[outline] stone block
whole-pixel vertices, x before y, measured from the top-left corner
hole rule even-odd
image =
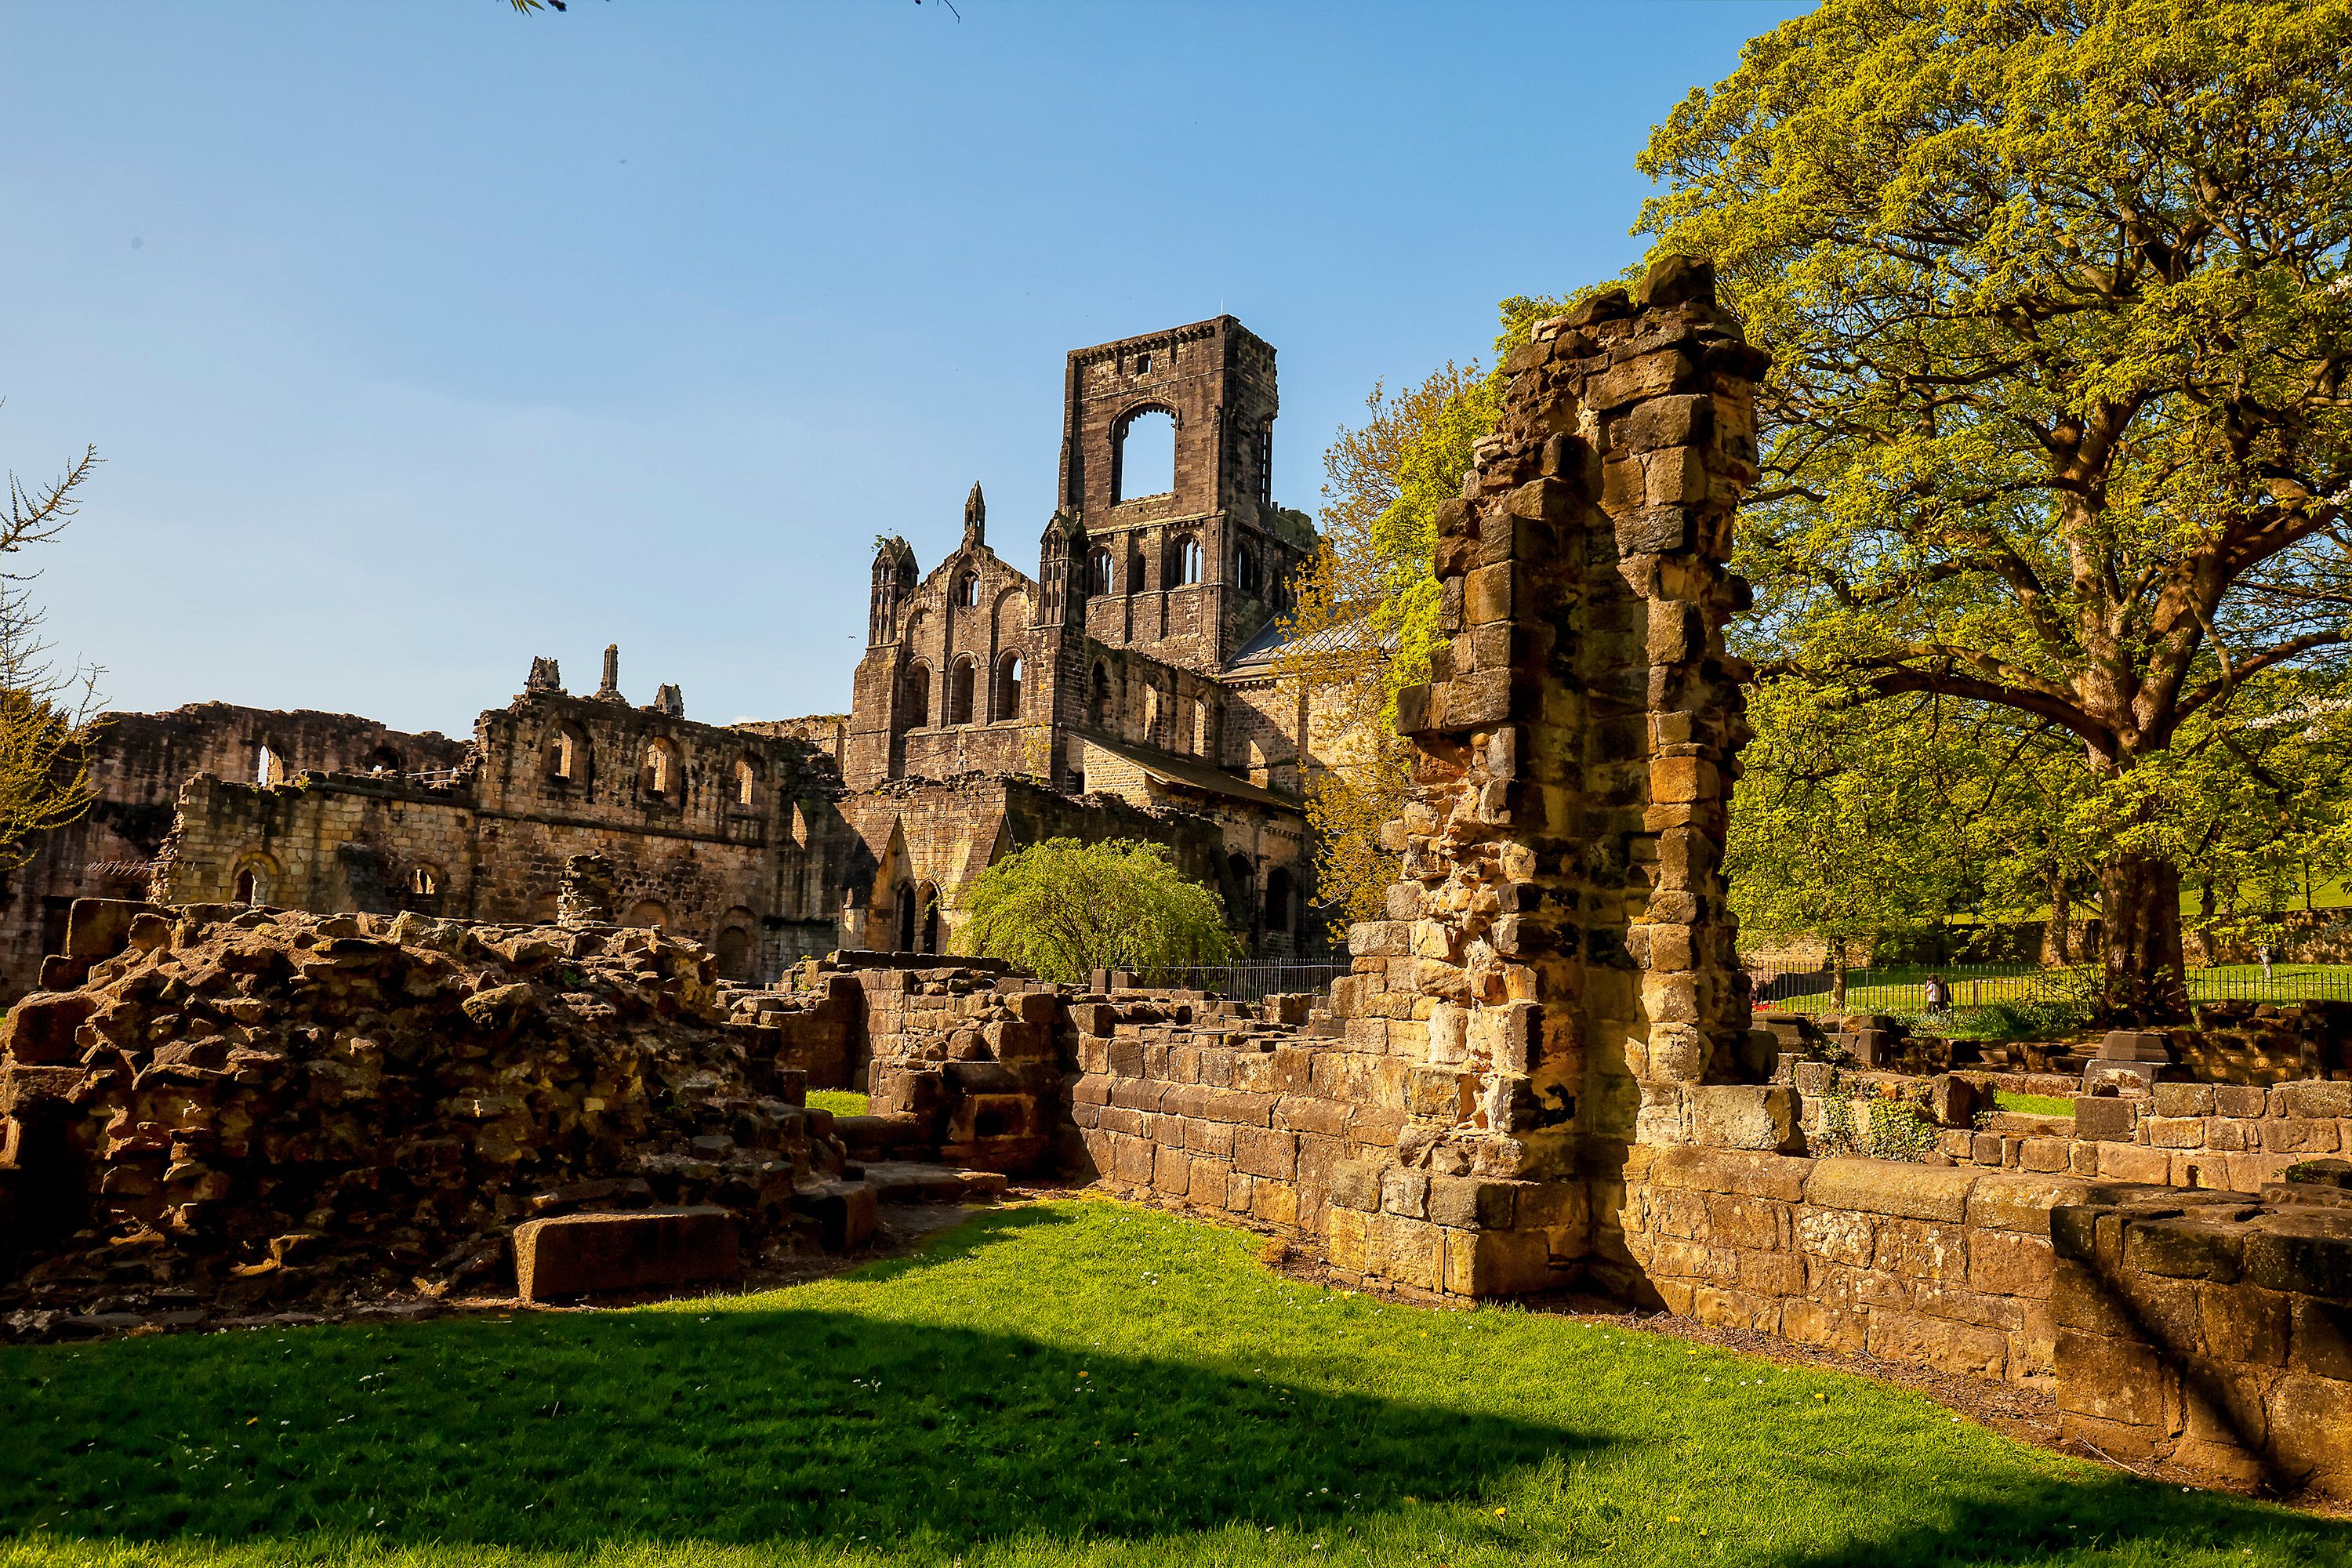
[[[2159,1083],[2154,1090],[2153,1100],[2155,1114],[2162,1118],[2210,1117],[2217,1114],[2215,1087],[2209,1084],[2185,1083]]]
[[[2054,1254],[2046,1237],[2008,1231],[1975,1230],[1969,1237],[1969,1263],[1968,1280],[1974,1289],[1993,1294],[2044,1300],[2051,1294]]]
[[[573,1215],[523,1222],[513,1232],[518,1292],[524,1300],[541,1301],[606,1293],[651,1291],[736,1278],[740,1270],[736,1221],[728,1209],[706,1205],[616,1214]]]
[[[2289,1473],[2305,1477],[2314,1489],[2336,1497],[2352,1497],[2352,1383],[2290,1372],[2275,1387],[2268,1403],[2271,1451]]]
[[[1703,1147],[1771,1152],[1785,1150],[1794,1142],[1797,1130],[1797,1097],[1793,1089],[1784,1086],[1725,1085],[1716,1086],[1692,1084],[1685,1088],[1690,1137]]]
[[[2108,1180],[2158,1185],[2168,1185],[2171,1162],[2167,1152],[2126,1143],[2109,1142],[2099,1145],[2099,1176]]]
[[[2009,1352],[2008,1337],[1999,1331],[1948,1320],[1905,1313],[1874,1310],[1868,1317],[1864,1346],[1871,1355],[1924,1365],[1948,1373],[2000,1380],[2006,1374]]]
[[[2074,1132],[2077,1139],[2129,1142],[2135,1138],[2140,1102],[2119,1096],[2078,1096],[2074,1100]]]
[[[1426,1215],[1431,1221],[1459,1230],[1507,1229],[1512,1226],[1517,1184],[1439,1174],[1427,1177]]]
[[[2114,1030],[2103,1037],[2097,1055],[2102,1061],[2169,1063],[2172,1056],[2168,1037],[2159,1031]]]
[[[1981,1175],[1970,1192],[1964,1217],[1971,1227],[2018,1232],[2046,1237],[2050,1233],[2050,1211],[2058,1204],[2081,1202],[2089,1190],[2086,1183],[2076,1180],[2005,1173]]]
[[[1530,1294],[1557,1288],[1568,1282],[1569,1269],[1556,1263],[1541,1232],[1472,1231],[1448,1229],[1443,1232],[1444,1253],[1444,1289],[1451,1294],[1483,1298]]]
[[[2243,1239],[2243,1275],[2246,1279],[2264,1289],[2336,1299],[2352,1299],[2352,1211],[2290,1210],[2264,1215],[2249,1226]]]
[[[2287,1118],[2332,1121],[2352,1118],[2352,1081],[2303,1081],[2276,1086],[2273,1099],[2284,1101],[2284,1112]],[[2266,1142],[2265,1147],[2281,1147]]]
[[[2132,1427],[2160,1428],[2165,1426],[2168,1391],[2173,1379],[2156,1349],[2148,1345],[2060,1328],[2054,1348],[2058,1408],[2063,1413],[2090,1416]]]
[[[1973,1171],[1939,1169],[1904,1163],[1854,1158],[1817,1160],[1806,1187],[1807,1201],[1820,1208],[1840,1208],[1916,1219],[1961,1222],[1965,1217],[1968,1198],[1980,1175]]]
[[[2214,1224],[2189,1217],[2140,1220],[2127,1224],[2124,1235],[2123,1265],[2126,1270],[2170,1279],[2195,1279],[2227,1283],[2239,1278],[2244,1238],[2242,1228],[2231,1224]]]
[[[2331,1302],[2305,1296],[2291,1297],[2290,1365],[2299,1372],[2324,1378],[2352,1382],[2352,1303]]]
[[[37,991],[17,1000],[0,1022],[0,1055],[24,1066],[48,1066],[78,1063],[81,1058],[80,1047],[75,1044],[75,1031],[96,1012],[96,998],[80,992],[45,993]],[[77,907],[83,903],[114,903],[110,900],[77,900]]]

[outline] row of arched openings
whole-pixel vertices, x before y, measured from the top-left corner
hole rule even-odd
[[[666,737],[656,737],[646,742],[639,761],[639,787],[650,796],[683,798],[684,784],[683,754],[676,743]],[[591,748],[582,731],[568,724],[558,727],[549,733],[543,750],[545,770],[550,780],[575,784],[585,784],[590,773]],[[737,809],[755,809],[759,805],[762,768],[752,757],[738,757],[729,773],[729,801]]]
[[[1007,653],[998,659],[984,710],[980,700],[978,660],[971,655],[960,656],[950,667],[944,711],[937,721],[947,726],[1018,719],[1022,712],[1024,662],[1019,653]],[[909,667],[903,679],[899,716],[903,727],[926,727],[931,723],[931,671],[929,664],[919,661]]]
[[[1191,534],[1179,534],[1169,541],[1161,586],[1171,589],[1202,584],[1204,561],[1200,539]],[[1255,596],[1265,595],[1266,578],[1262,552],[1249,544],[1236,544],[1230,580],[1243,592]],[[1082,585],[1089,596],[1108,596],[1118,592],[1113,552],[1108,545],[1098,545],[1090,550]],[[1128,593],[1138,593],[1145,588],[1142,556],[1130,555],[1128,573]]]

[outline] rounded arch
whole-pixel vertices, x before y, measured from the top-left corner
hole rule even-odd
[[[403,771],[403,760],[400,752],[388,744],[378,746],[368,754],[363,764],[363,771],[373,773],[386,774],[397,774]]]
[[[1262,558],[1257,548],[1250,542],[1244,542],[1236,544],[1234,579],[1239,591],[1255,595],[1262,595],[1264,589]]]
[[[958,574],[952,588],[952,602],[956,606],[965,608],[977,607],[980,596],[980,580],[977,571],[967,568]]]
[[[895,950],[900,952],[915,952],[919,926],[916,884],[910,880],[901,880],[894,890],[893,917],[895,928]]]
[[[251,905],[267,905],[278,887],[281,876],[281,868],[272,856],[258,847],[241,852],[232,866],[230,883],[233,901]]]
[[[1088,551],[1086,590],[1090,595],[1109,595],[1115,592],[1114,559],[1112,552],[1107,544],[1097,544]]]
[[[1024,661],[1020,652],[1005,653],[998,661],[992,702],[992,719],[1000,721],[1018,719],[1022,715]]]
[[[1014,584],[997,595],[992,608],[992,619],[997,643],[1001,646],[1009,644],[1020,637],[1029,628],[1033,617],[1026,591]]]
[[[656,900],[646,899],[633,904],[625,923],[628,926],[653,929],[667,929],[669,920],[669,913],[665,904]]]
[[[739,906],[728,910],[721,918],[714,941],[719,974],[723,979],[746,982],[754,979],[754,946],[753,931],[757,918],[750,909]]]
[[[972,656],[966,654],[957,658],[950,673],[949,712],[947,721],[951,724],[969,724],[974,721],[977,673],[976,663]]]
[[[761,768],[755,758],[747,755],[737,759],[732,770],[731,785],[731,801],[738,809],[755,809],[760,804]]]
[[[941,912],[940,894],[935,884],[926,881],[916,884],[916,901],[919,908],[916,951],[928,954],[936,954],[941,952]]]
[[[1227,878],[1226,890],[1231,916],[1235,925],[1246,930],[1253,924],[1256,905],[1255,868],[1248,856],[1236,852],[1229,856],[1226,865]]]
[[[918,660],[909,665],[902,678],[898,717],[900,728],[917,728],[928,726],[929,721],[931,674],[928,662]]]
[[[1112,498],[1113,503],[1173,492],[1175,447],[1180,423],[1176,411],[1164,403],[1147,401],[1122,412],[1112,426]]]
[[[409,873],[407,890],[413,897],[420,899],[436,899],[446,890],[446,876],[439,867],[430,863],[418,863]]]

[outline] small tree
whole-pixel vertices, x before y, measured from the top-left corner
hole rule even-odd
[[[92,670],[58,670],[47,662],[48,647],[37,636],[41,616],[26,586],[30,574],[0,573],[0,872],[24,863],[37,835],[73,821],[88,808],[91,796],[88,773],[88,747],[96,721]],[[75,494],[100,461],[91,447],[60,479],[44,489],[29,489],[10,473],[7,513],[0,519],[0,556],[12,556],[26,546],[52,539],[69,523],[79,505]]]
[[[1077,983],[1097,968],[1148,969],[1231,963],[1240,953],[1240,944],[1224,925],[1221,901],[1210,889],[1184,879],[1162,845],[1131,839],[1087,844],[1066,837],[1042,841],[990,866],[966,889],[955,946],[962,952],[1005,959],[1047,980]]]

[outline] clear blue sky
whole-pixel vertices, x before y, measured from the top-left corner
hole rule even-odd
[[[502,0],[76,2],[0,9],[0,463],[40,480],[89,441],[107,458],[68,539],[36,555],[58,652],[100,663],[115,707],[152,710],[205,699],[345,710],[456,732],[519,689],[533,654],[557,655],[573,690],[593,689],[602,646],[617,639],[632,699],[679,681],[691,716],[718,721],[845,709],[876,533],[904,532],[926,569],[956,542],[967,487],[984,482],[992,544],[1028,571],[1054,495],[1063,356],[1068,349],[1230,310],[1280,351],[1277,498],[1312,509],[1324,445],[1370,389],[1488,349],[1497,299],[1572,288],[1634,259],[1635,150],[1683,92],[1728,73],[1743,39],[1804,8],[1785,3],[1528,5],[961,0],[961,23],[935,0],[575,0],[569,14],[518,17]]]

